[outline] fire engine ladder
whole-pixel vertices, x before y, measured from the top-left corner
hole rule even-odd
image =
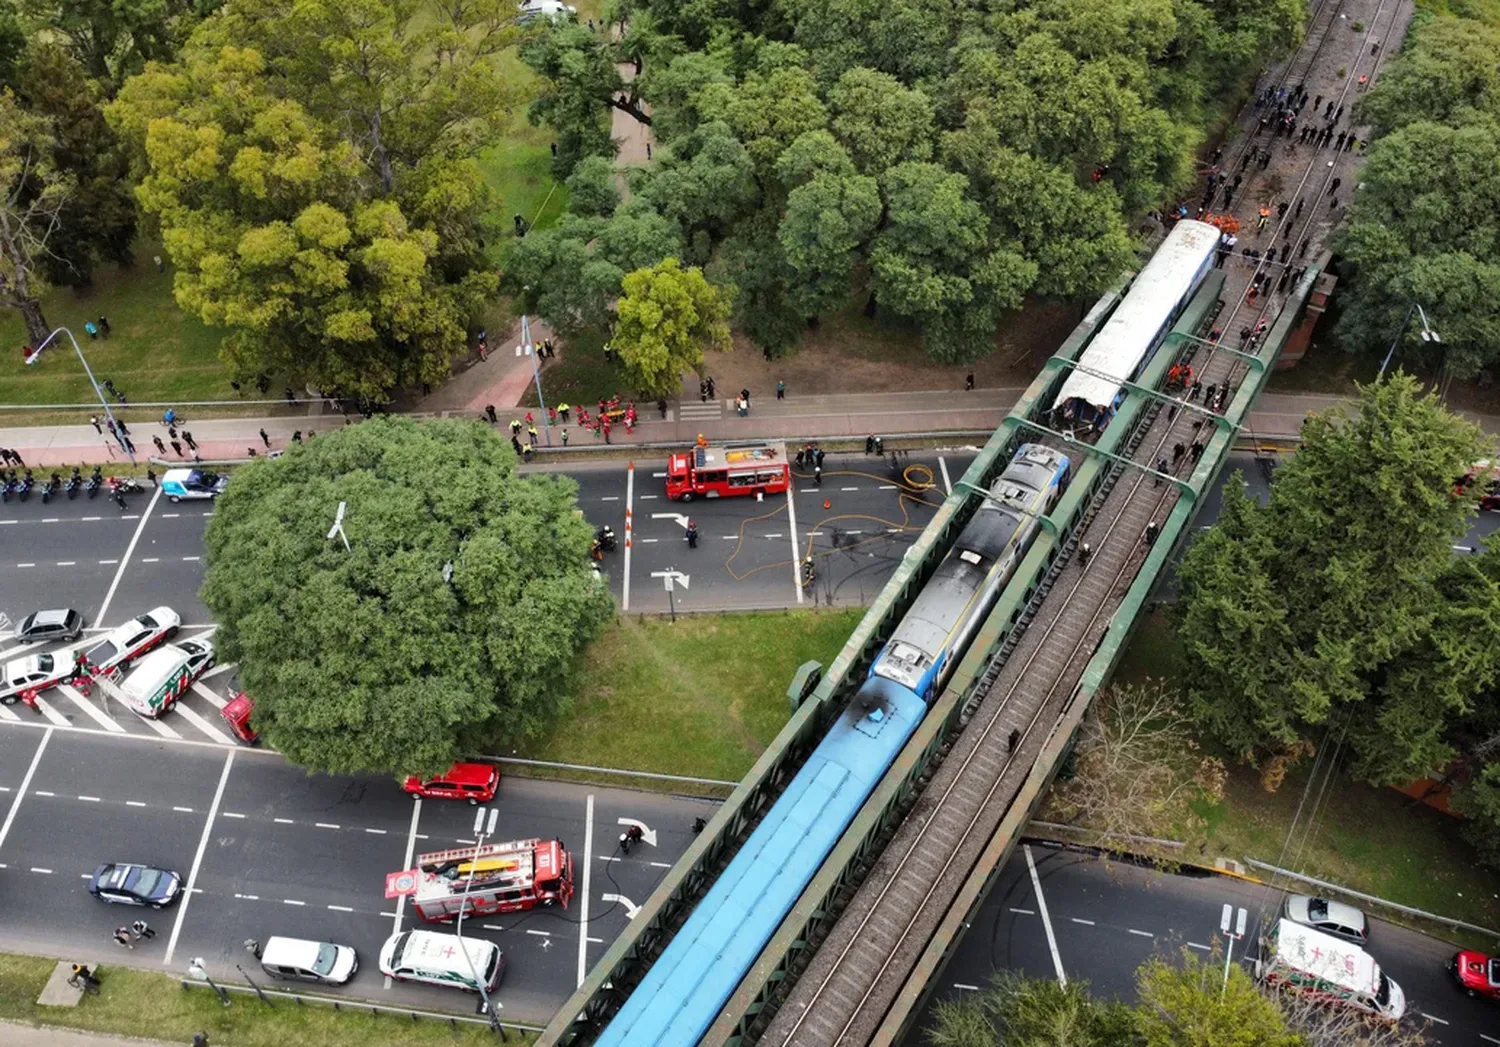
[[[466,862],[515,854],[519,865],[531,857],[531,852],[537,841],[533,840],[523,840],[448,849],[442,851],[425,853],[417,856],[417,865],[425,869],[430,866],[437,867],[453,862]]]

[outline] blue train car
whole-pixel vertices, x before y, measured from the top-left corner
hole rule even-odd
[[[1069,459],[1044,445],[1022,445],[873,662],[869,676],[811,756],[752,833],[596,1042],[607,1047],[686,1047],[697,1044],[923,718],[930,701],[938,695],[1038,531],[1037,518],[1055,506],[1068,477]]]

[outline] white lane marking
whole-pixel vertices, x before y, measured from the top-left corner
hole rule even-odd
[[[341,828],[340,824],[332,823],[315,822],[315,827],[333,829],[337,830]]]
[[[211,722],[184,704],[178,703],[174,707],[177,714],[182,717],[207,736],[226,745],[235,745],[235,740]]]
[[[952,485],[946,465],[945,459],[939,455],[938,462],[946,493],[951,496],[952,492]]]
[[[482,929],[487,929],[495,931],[503,931],[506,929],[500,925],[481,924]]]
[[[1095,926],[1095,921],[1078,918],[1074,917],[1075,918],[1070,918],[1071,922],[1078,924],[1090,926]]]
[[[1192,942],[1188,942],[1187,945],[1192,948],[1207,952],[1213,951],[1209,945]]]
[[[1010,912],[1015,913],[1029,915],[1035,915],[1035,910],[1014,907],[1010,907]]]
[[[769,539],[778,539],[784,536],[780,532],[774,532],[763,535],[762,537]]]
[[[277,817],[272,820],[276,823],[285,824],[295,824],[295,820],[291,819]]]
[[[386,835],[388,831],[386,829],[372,828],[365,828],[363,832],[370,834]]]
[[[78,800],[86,802],[101,802],[98,796],[81,795],[76,796]]]
[[[1134,929],[1127,929],[1129,933],[1140,936],[1150,938],[1154,938],[1154,934],[1152,932]]]
[[[884,490],[893,490],[897,489],[897,485],[891,484],[887,484],[883,485],[879,485],[877,489]]]
[[[648,862],[649,865],[654,868],[668,869],[672,867],[670,863],[660,862]]]
[[[35,700],[37,708],[52,725],[63,727],[71,727],[70,721],[62,714],[53,708],[50,703],[38,696]]]
[[[165,738],[181,739],[181,735],[170,727],[153,718],[141,717],[142,721],[158,734]]]
[[[664,471],[658,471],[652,473],[653,478],[665,478],[668,474]]]
[[[142,563],[156,563],[160,562],[160,557],[147,557],[142,559]]]
[[[80,519],[85,522],[90,521],[97,521],[102,518],[99,516],[86,516]]]
[[[0,847],[2,847],[9,832],[52,734],[53,730],[49,727],[45,730],[44,735],[35,753],[3,823],[0,827]]]
[[[192,685],[192,690],[216,707],[221,710],[225,707],[227,701],[219,696],[214,692],[200,682],[196,681]]]
[[[724,535],[720,537],[724,540],[738,540],[738,535]]]
[[[791,488],[789,486],[786,498],[788,510],[790,527],[789,534],[792,546],[791,568],[793,576],[794,590],[797,602],[800,606],[804,601],[802,581],[802,567],[798,539],[798,527],[796,519],[794,501]]]
[[[177,518],[182,514],[178,513],[164,513],[162,518]]]
[[[201,556],[183,556],[182,560],[186,562],[198,561],[201,560]]]
[[[581,915],[579,936],[577,975],[577,985],[581,986],[587,974],[587,955],[591,867],[593,827],[594,819],[594,794],[588,794],[586,800],[586,816]]]
[[[30,871],[34,873],[45,874],[52,874],[53,870],[49,868],[31,867]]]
[[[35,790],[35,795],[47,797],[55,797],[56,793],[51,791]]]
[[[1481,1033],[1479,1033],[1480,1038],[1489,1042],[1497,1044],[1500,1044],[1500,1039]]]
[[[306,905],[305,901],[292,899],[283,899],[283,904],[294,906],[304,906]]]
[[[180,900],[176,919],[166,947],[162,965],[170,966],[192,896],[196,882],[233,765],[236,750],[231,749],[225,756],[224,766],[205,822],[204,827],[186,884],[186,891]]]
[[[101,623],[105,621],[107,612],[150,516],[160,497],[161,489],[157,487],[145,510],[140,516],[140,520],[128,545],[98,613],[95,616],[95,621]],[[168,953],[170,957],[170,947]]]
[[[630,589],[631,558],[633,539],[633,486],[635,467],[632,460],[627,469],[627,479],[624,564],[622,584],[622,610],[629,611]]]
[[[20,716],[5,706],[0,705],[0,719],[12,722],[20,722]]]
[[[96,562],[100,565],[114,565],[119,563],[119,559],[102,559]]]
[[[58,684],[56,690],[81,711],[110,733],[126,733],[125,728],[111,718],[91,701],[69,684]]]
[[[404,862],[401,869],[411,869],[415,844],[421,809],[421,797],[414,797],[412,814],[405,851]],[[400,933],[406,896],[402,895],[397,900],[396,911],[392,915],[394,920],[393,933]],[[384,980],[384,988],[389,989],[392,984],[392,979],[387,975]]]
[[[839,491],[845,492],[849,492],[858,491],[860,487],[854,486],[849,486],[845,487],[841,487]]]
[[[327,907],[330,910],[344,912],[353,912],[353,907],[332,904],[328,904]]]
[[[527,934],[546,937],[550,937],[551,932],[542,930],[526,929]]]
[[[953,985],[954,988],[965,991],[971,991],[975,992],[979,991],[979,987],[971,984],[954,982]]]
[[[1049,915],[1037,872],[1032,852],[1029,845],[1023,845],[1035,896],[1059,983],[1062,987],[1066,987],[1067,982]]]
[[[246,819],[246,814],[235,812],[225,812],[223,816],[226,818],[239,819]]]
[[[194,808],[185,806],[174,806],[172,808],[175,812],[190,813],[194,813]]]
[[[133,807],[144,808],[148,806],[146,802],[130,800],[126,800],[125,805]]]
[[[656,538],[646,538],[640,540],[644,543],[651,544],[658,543],[660,540]]]
[[[862,530],[849,530],[844,533],[852,535],[862,534],[865,532]]]
[[[203,512],[202,515],[204,517],[211,517],[215,514],[213,511]]]
[[[656,495],[642,495],[639,500],[658,500],[660,496]]]
[[[601,501],[608,502],[617,502],[620,500],[620,496],[606,496],[601,498]]]
[[[60,522],[60,518],[57,518],[43,518],[40,522],[47,523],[55,523]]]
[[[34,562],[28,562],[26,563],[18,563],[16,566],[19,568],[29,568],[37,566]]]
[[[55,566],[75,566],[77,562],[75,561],[60,561],[55,563]]]

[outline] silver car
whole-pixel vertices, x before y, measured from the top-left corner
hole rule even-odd
[[[1368,921],[1362,912],[1346,904],[1313,896],[1293,894],[1287,896],[1284,906],[1284,914],[1287,919],[1350,943],[1363,947],[1368,941]]]

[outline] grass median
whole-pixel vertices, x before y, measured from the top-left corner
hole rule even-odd
[[[799,665],[811,659],[829,665],[865,612],[859,608],[850,610],[720,614],[680,616],[676,623],[656,618],[618,617],[586,651],[571,711],[549,735],[516,754],[535,759],[734,781],[743,776],[791,715],[785,691]]]
[[[230,1008],[221,1005],[213,992],[203,989],[185,990],[176,977],[107,964],[97,968],[102,984],[99,994],[85,997],[76,1008],[42,1007],[35,1002],[56,965],[56,960],[14,955],[0,955],[0,1019],[37,1025],[189,1043],[197,1032],[206,1032],[211,1044],[231,1044],[235,1047],[284,1047],[291,1044],[316,1044],[325,1047],[363,1047],[369,1043],[389,1047],[415,1047],[498,1043],[498,1038],[483,1026],[412,1019],[398,1011],[375,1015],[283,1000],[267,1006],[253,996],[234,994]],[[513,1031],[508,1031],[510,1044],[532,1042]]]

